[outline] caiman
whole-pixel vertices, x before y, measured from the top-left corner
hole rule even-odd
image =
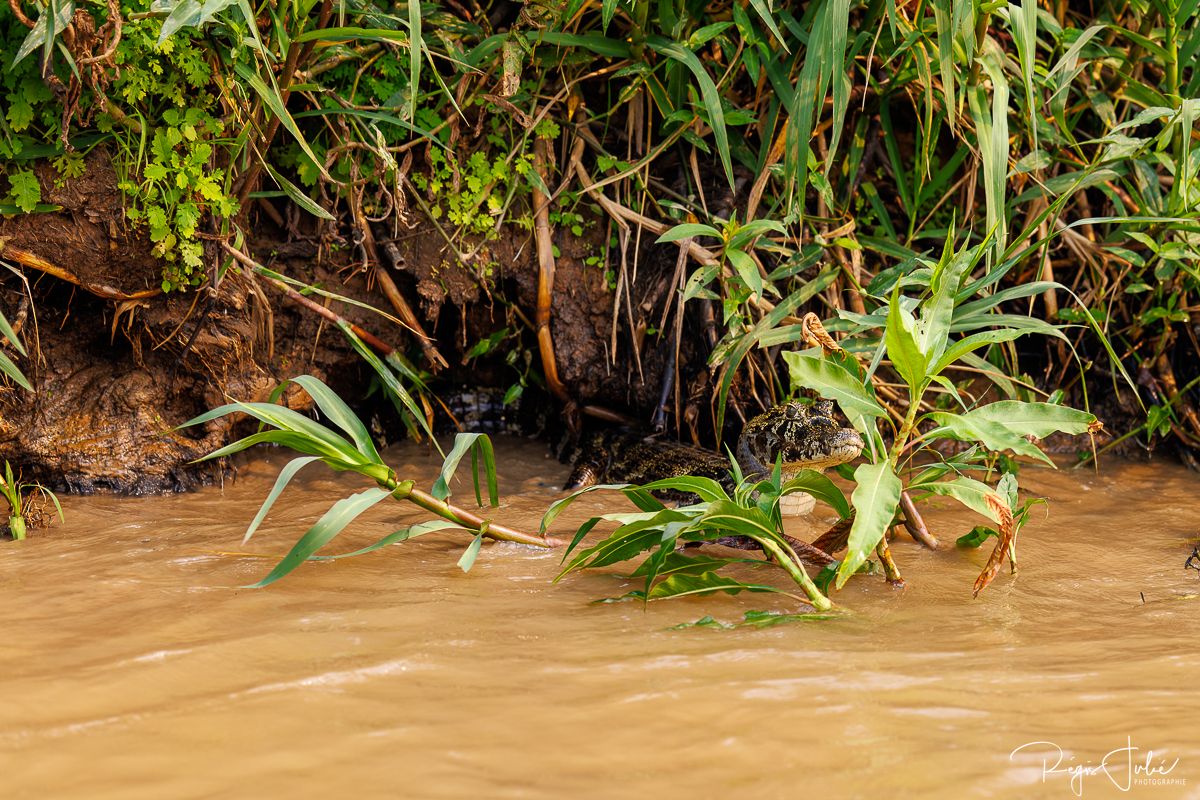
[[[744,477],[767,477],[778,457],[782,456],[782,475],[784,482],[804,469],[822,470],[848,462],[859,456],[865,444],[855,429],[843,427],[835,418],[833,402],[820,400],[810,406],[797,401],[780,404],[753,418],[744,426],[734,454]],[[628,432],[604,432],[586,438],[580,448],[564,489],[573,490],[601,483],[624,483],[641,484],[663,479],[688,475],[706,477],[719,481],[729,492],[733,488],[729,460],[719,453],[682,444],[653,440]],[[815,502],[807,494],[796,494],[796,501],[784,513],[806,514],[812,511]],[[688,500],[686,496],[668,498]]]

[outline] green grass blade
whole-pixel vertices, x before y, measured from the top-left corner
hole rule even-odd
[[[358,353],[375,371],[387,389],[399,400],[430,439],[440,454],[442,451],[422,410],[411,395],[398,380],[395,374],[370,348],[365,345],[346,322],[339,320],[338,325]]]
[[[1007,119],[1009,87],[1001,66],[991,52],[980,55],[982,63],[992,82],[992,97],[989,109],[985,90],[981,86],[969,87],[968,100],[975,123],[983,166],[986,224],[987,230],[994,231],[994,263],[1002,262],[1007,244],[1007,221],[1005,207],[1005,188],[1008,169],[1009,140]]]
[[[483,538],[482,534],[476,535],[457,562],[457,565],[464,573],[469,572],[475,561],[482,545]]]
[[[771,33],[779,43],[782,49],[785,53],[790,52],[786,41],[775,22],[773,12],[767,0],[750,0],[750,4]]]
[[[1010,4],[1008,10],[1010,23],[1017,50],[1021,74],[1025,89],[1029,127],[1033,149],[1038,150],[1037,110],[1039,105],[1039,98],[1034,89],[1035,62],[1036,56],[1038,3],[1034,0],[1022,0],[1020,5]]]
[[[304,152],[312,161],[324,179],[332,183],[334,179],[325,171],[324,160],[316,155],[284,104],[283,99],[276,87],[267,87],[260,76],[244,63],[238,63],[233,66],[237,72],[262,100],[264,104],[280,121],[283,126],[292,136]]]
[[[291,379],[307,392],[327,419],[349,434],[360,453],[373,463],[383,463],[366,426],[340,397],[325,384],[311,375],[301,375]]]
[[[269,174],[276,183],[292,201],[311,214],[319,218],[331,221],[337,219],[318,204],[302,190],[272,167],[269,162],[263,160],[263,165]]]
[[[33,387],[23,373],[5,352],[0,351],[0,373],[1,373],[28,391],[33,391]]]
[[[326,556],[316,555],[310,556],[309,561],[335,560],[360,556],[380,549],[389,545],[416,538],[425,534],[450,529],[462,529],[459,524],[446,520],[431,520],[396,531],[385,536],[370,545],[351,552]]]
[[[8,342],[23,356],[27,356],[27,353],[18,336],[3,313],[0,313],[0,331]]]
[[[488,481],[490,506],[496,507],[498,500],[498,489],[495,470],[494,453],[490,439],[485,433],[459,433],[450,452],[445,458],[439,475],[431,489],[431,494],[440,501],[450,497],[452,493],[448,483],[455,473],[463,457],[469,452],[473,454],[482,451]],[[478,483],[478,469],[472,469],[475,478],[476,500],[479,505],[483,505]]]
[[[291,431],[271,430],[264,430],[222,447],[198,459],[195,463],[216,459],[240,452],[260,443],[280,444],[294,450],[321,458],[328,463],[333,462],[347,464],[340,457],[309,437]]]
[[[261,588],[269,585],[290,573],[338,534],[352,521],[391,494],[390,490],[378,487],[374,487],[338,501],[301,538],[268,575],[261,580],[244,588]]]
[[[291,480],[303,467],[320,460],[320,456],[307,456],[293,459],[281,470],[273,487],[254,518],[248,527],[242,541],[243,546],[250,540],[267,515],[270,509]]]
[[[421,55],[424,44],[422,29],[420,0],[407,0],[407,13],[410,38],[409,53],[409,97],[408,116],[411,120],[416,120],[417,100],[420,94],[421,61]]]
[[[645,42],[650,48],[683,64],[691,71],[696,80],[702,100],[709,117],[708,121],[713,133],[715,144],[730,187],[735,186],[729,144],[722,101],[715,84],[695,53],[670,40],[660,36],[648,36]]]

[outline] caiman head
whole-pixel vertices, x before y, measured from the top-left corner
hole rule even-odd
[[[823,470],[850,461],[859,456],[864,446],[863,440],[855,430],[841,426],[834,416],[834,404],[827,400],[820,400],[810,406],[794,401],[776,406],[747,422],[739,440],[736,456],[745,475],[768,474],[781,453],[785,479],[803,469]]]

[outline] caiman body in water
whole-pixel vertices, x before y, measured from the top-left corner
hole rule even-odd
[[[735,455],[743,476],[762,477],[768,474],[778,458],[782,463],[782,474],[785,481],[805,469],[823,470],[853,460],[862,452],[864,442],[856,431],[841,426],[835,418],[832,401],[821,400],[810,406],[794,401],[776,406],[750,420],[741,433]],[[731,465],[728,458],[718,453],[681,444],[650,439],[628,432],[604,432],[586,438],[577,455],[564,489],[573,490],[601,483],[629,483],[638,484],[687,475],[713,478],[732,491]],[[805,508],[797,509],[795,513],[806,513],[813,507],[810,501]]]

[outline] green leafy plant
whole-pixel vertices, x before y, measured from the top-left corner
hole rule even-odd
[[[126,22],[114,59],[122,66],[112,88],[120,105],[112,105],[99,121],[100,129],[114,133],[126,158],[117,164],[126,172],[118,184],[131,201],[126,213],[130,221],[146,227],[155,255],[163,260],[162,290],[186,290],[207,278],[202,244],[197,234],[208,217],[227,223],[240,209],[230,190],[231,174],[215,167],[228,160],[237,148],[224,138],[226,124],[216,112],[217,96],[205,45],[185,38],[169,36],[162,20],[147,17]],[[145,122],[129,123],[129,113],[121,108],[149,111],[140,115]]]
[[[650,552],[632,576],[644,579],[644,588],[625,595],[645,602],[715,593],[763,592],[783,594],[809,603],[819,611],[828,611],[833,605],[804,570],[804,555],[812,556],[815,552],[783,534],[780,498],[803,491],[823,500],[845,517],[851,510],[841,490],[827,477],[810,469],[783,483],[778,463],[769,478],[761,481],[743,480],[735,467],[736,488],[732,496],[716,481],[698,476],[662,480],[640,486],[602,485],[587,487],[551,505],[540,524],[542,533],[579,496],[596,490],[618,489],[639,511],[607,514],[589,519],[578,529],[564,556],[564,561],[583,541],[585,536],[600,522],[618,522],[615,530],[571,559],[557,579],[585,568],[605,567]],[[731,567],[762,567],[764,562],[706,555],[688,556],[676,550],[680,544],[712,542],[730,536],[744,537],[756,543],[768,557],[767,564],[780,568],[803,593],[804,597],[762,581],[750,583],[730,575]],[[693,492],[701,502],[678,508],[668,508],[651,493],[657,491]]]
[[[990,583],[1006,553],[1015,566],[1015,536],[1031,504],[1017,508],[1017,475],[1007,472],[996,489],[982,479],[1003,454],[1054,464],[1031,440],[1059,432],[1078,435],[1099,427],[1095,415],[1053,403],[1012,400],[969,406],[946,373],[978,359],[977,352],[1034,333],[1063,337],[1060,330],[1041,321],[993,312],[1005,293],[991,293],[1001,269],[974,281],[970,277],[988,249],[988,242],[955,251],[950,237],[939,260],[921,260],[915,269],[891,282],[881,308],[869,315],[843,314],[854,336],[846,343],[870,355],[868,367],[830,338],[814,320],[803,324],[821,344],[812,349],[784,353],[793,386],[834,401],[866,441],[865,462],[854,469],[850,501],[826,478],[810,471],[781,486],[777,469],[773,479],[750,486],[741,483],[733,498],[711,479],[681,478],[634,487],[592,486],[553,506],[543,521],[543,531],[566,504],[585,491],[618,488],[640,509],[639,513],[606,515],[589,520],[577,532],[571,549],[601,520],[619,523],[615,531],[574,558],[563,572],[606,566],[651,552],[634,574],[646,577],[645,589],[636,595],[648,600],[716,592],[781,591],[763,583],[747,584],[717,572],[743,559],[691,558],[675,551],[678,542],[711,541],[731,534],[752,538],[803,590],[808,602],[820,612],[832,607],[817,583],[839,587],[866,566],[873,551],[877,554],[889,580],[901,579],[884,536],[901,514],[901,496],[945,495],[998,525],[996,549],[975,585],[976,594]],[[839,564],[826,564],[816,583],[806,573],[798,552],[783,536],[778,497],[801,490],[830,505],[849,526],[845,555]],[[885,362],[903,382],[897,414],[875,394],[874,379]],[[665,489],[695,493],[702,502],[680,509],[666,508],[649,493]],[[941,458],[928,447],[938,438],[969,442],[973,447],[951,458]],[[955,401],[957,410],[943,409],[926,402],[935,389]]]
[[[527,184],[517,178],[527,175],[532,167],[530,157],[525,153],[512,160],[502,155],[490,158],[483,151],[474,151],[460,166],[454,155],[447,155],[435,148],[429,152],[429,175],[413,174],[410,179],[420,191],[429,193],[431,217],[435,220],[443,218],[463,232],[495,238],[496,219],[508,204],[510,194],[520,188],[527,190]]]
[[[318,409],[337,429],[330,428],[286,407],[269,403],[230,403],[194,418],[180,427],[202,424],[229,414],[245,414],[261,422],[260,431],[212,452],[201,461],[235,454],[261,443],[277,443],[303,454],[286,465],[248,528],[243,541],[249,541],[283,491],[300,470],[317,461],[338,472],[356,472],[376,485],[338,501],[300,538],[284,558],[255,587],[267,586],[316,556],[317,551],[343,531],[357,517],[386,499],[405,501],[435,515],[438,519],[407,526],[363,548],[336,558],[359,555],[438,530],[465,530],[472,538],[458,563],[464,571],[469,570],[480,550],[484,537],[543,547],[553,546],[553,539],[523,533],[450,502],[450,482],[463,458],[470,454],[476,502],[482,508],[481,473],[486,480],[489,505],[498,506],[498,490],[492,446],[488,437],[478,434],[459,434],[444,462],[439,477],[428,492],[417,488],[414,481],[403,479],[382,460],[365,425],[337,395],[318,379],[305,375],[292,380],[311,396]]]
[[[35,525],[45,524],[44,504],[48,501],[52,503],[60,519],[64,519],[62,508],[57,496],[47,488],[35,482],[22,482],[19,475],[15,477],[10,463],[6,459],[4,467],[4,475],[0,479],[0,495],[8,505],[8,529],[14,540],[22,540],[26,538],[28,524],[32,521]]]
[[[1099,424],[1093,414],[1052,403],[1011,400],[969,406],[946,373],[964,362],[971,365],[975,352],[1034,333],[1063,337],[1055,327],[1030,318],[991,313],[1003,299],[988,291],[998,277],[995,271],[973,282],[970,276],[987,249],[986,243],[954,251],[949,238],[940,259],[912,272],[892,286],[885,309],[863,318],[845,314],[871,361],[866,369],[846,350],[793,352],[784,354],[793,384],[834,400],[867,443],[867,462],[855,468],[852,502],[857,514],[849,533],[847,554],[837,571],[836,585],[840,588],[875,549],[891,579],[899,578],[884,536],[898,513],[902,489],[916,495],[946,495],[996,523],[1001,531],[995,552],[975,586],[976,595],[992,580],[1002,555],[1012,549],[1017,478],[1012,474],[1004,496],[970,474],[988,472],[996,454],[1007,453],[1055,465],[1032,441],[1056,433],[1078,434],[1095,430]],[[902,381],[901,414],[893,417],[874,391],[871,377],[884,357]],[[928,445],[940,438],[972,443],[973,447],[955,458],[922,467],[918,455],[934,456]],[[927,409],[926,398],[934,387],[952,397],[959,410]],[[900,476],[915,466],[920,469],[905,485]],[[917,289],[915,298],[902,293],[905,288]],[[882,327],[882,337],[869,335]]]

